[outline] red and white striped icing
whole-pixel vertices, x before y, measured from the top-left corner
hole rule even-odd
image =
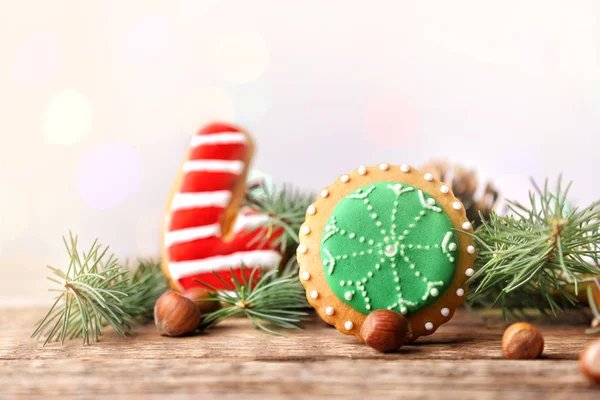
[[[280,253],[272,248],[274,237],[268,242],[256,239],[261,237],[265,230],[260,229],[250,233],[249,229],[264,223],[268,217],[248,208],[241,209],[233,229],[233,235],[226,243],[222,238],[220,225],[223,214],[232,197],[232,189],[242,173],[251,150],[247,141],[247,136],[234,126],[218,123],[214,123],[200,130],[191,140],[189,155],[182,166],[180,183],[173,196],[166,220],[166,227],[163,240],[166,267],[172,280],[182,290],[199,285],[194,279],[200,280],[219,288],[226,288],[213,274],[215,270],[226,282],[230,281],[232,267],[235,275],[239,278],[241,273],[240,264],[246,265],[248,274],[253,266],[276,267],[281,259]]]

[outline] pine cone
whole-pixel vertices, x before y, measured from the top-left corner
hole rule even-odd
[[[476,198],[476,193],[478,186],[478,182],[475,171],[465,169],[459,165],[449,166],[445,161],[432,160],[424,165],[421,169],[432,174],[434,178],[443,182],[450,186],[455,196],[459,198],[464,205],[468,219],[478,226],[480,219],[480,212],[484,220],[488,219],[491,212],[499,197],[498,192],[491,182],[487,182],[483,193],[480,197]]]

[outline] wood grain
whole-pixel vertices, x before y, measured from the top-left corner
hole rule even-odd
[[[181,338],[158,337],[153,326],[143,327],[135,337],[123,338],[108,330],[99,343],[84,348],[78,340],[43,347],[40,343],[29,339],[34,324],[44,313],[39,309],[2,309],[0,313],[0,396],[6,398],[44,396],[164,397],[168,394],[184,397],[198,395],[204,398],[227,398],[263,399],[267,397],[306,398],[332,397],[359,398],[451,398],[472,399],[495,398],[559,398],[600,399],[600,388],[589,384],[579,372],[576,361],[580,351],[593,337],[584,335],[584,325],[537,325],[547,341],[543,359],[528,361],[505,360],[500,349],[504,323],[487,323],[461,310],[451,322],[441,327],[435,335],[423,338],[393,354],[377,353],[350,336],[345,336],[318,320],[309,323],[303,331],[286,332],[288,337],[276,337],[256,330],[245,320],[232,320],[206,334]]]

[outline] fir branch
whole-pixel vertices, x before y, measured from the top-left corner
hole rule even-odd
[[[137,323],[142,324],[153,321],[154,317],[154,307],[157,299],[169,289],[168,282],[163,273],[161,263],[159,259],[142,259],[137,262],[137,265],[130,275],[128,288],[127,292],[128,296],[123,299],[123,308]]]
[[[242,267],[242,281],[238,280],[232,273],[231,283],[223,281],[215,271],[215,274],[229,290],[218,290],[209,284],[199,281],[202,285],[215,292],[211,298],[198,301],[218,301],[227,305],[213,312],[203,315],[199,328],[203,330],[208,329],[229,318],[242,316],[248,318],[256,328],[275,335],[282,335],[272,329],[267,325],[272,325],[282,328],[288,328],[300,329],[302,321],[309,315],[301,309],[308,308],[304,290],[298,278],[297,264],[291,259],[281,273],[274,269],[264,273],[258,268],[253,269],[246,279],[245,268]]]
[[[265,233],[256,239],[266,243],[276,234],[282,233],[273,243],[274,246],[279,246],[284,253],[289,246],[297,247],[299,241],[298,232],[305,219],[306,210],[313,201],[314,197],[312,194],[302,193],[299,190],[284,186],[280,191],[275,190],[265,195],[257,195],[252,193],[252,191],[247,191],[245,205],[269,216],[269,219],[264,223],[254,228],[257,229],[265,229]]]
[[[515,202],[509,202],[509,215],[501,216],[493,212],[489,221],[483,221],[473,236],[478,243],[477,272],[469,281],[474,289],[469,298],[472,305],[486,305],[492,307],[501,307],[507,317],[511,314],[519,316],[528,308],[533,308],[542,313],[555,315],[565,307],[580,307],[576,299],[579,282],[583,280],[585,274],[600,274],[600,268],[600,201],[582,209],[571,207],[567,200],[569,185],[563,190],[559,179],[555,192],[549,190],[547,180],[542,190],[533,182],[534,191],[529,194],[529,204],[525,205]],[[575,296],[565,289],[565,285],[574,285]]]
[[[125,336],[133,332],[134,322],[144,322],[151,316],[155,301],[167,288],[167,283],[161,272],[159,262],[142,261],[133,273],[127,268],[119,264],[113,254],[108,255],[109,247],[104,247],[95,240],[87,254],[78,250],[78,237],[70,234],[68,242],[63,236],[63,240],[71,261],[66,271],[48,266],[54,274],[47,279],[58,284],[61,288],[49,290],[60,292],[47,314],[38,324],[32,336],[37,339],[45,337],[44,345],[54,341],[63,343],[67,339],[82,337],[84,346],[98,341],[104,327],[111,325],[119,335]]]

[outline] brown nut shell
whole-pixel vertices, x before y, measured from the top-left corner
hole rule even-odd
[[[600,339],[594,341],[585,347],[585,348],[580,355],[579,360],[579,368],[582,373],[591,381],[596,384],[600,384]]]
[[[196,330],[201,319],[201,313],[193,301],[174,291],[165,292],[157,301],[154,310],[154,314],[155,324],[160,335],[167,336],[179,336],[191,333]]]
[[[397,312],[389,310],[376,310],[369,314],[362,325],[360,333],[368,346],[380,352],[384,353],[396,351],[404,344],[409,328],[408,320],[401,314]]]
[[[200,300],[207,299],[211,298],[211,292],[204,288],[199,287],[195,287],[184,291],[181,294],[185,297],[195,302],[196,306],[200,311],[203,314],[211,312],[218,310],[221,306],[218,301],[198,301]]]
[[[502,349],[507,359],[534,359],[538,357],[542,354],[544,347],[544,341],[543,337],[535,327],[528,323],[520,322],[511,325],[505,330],[502,341]]]

